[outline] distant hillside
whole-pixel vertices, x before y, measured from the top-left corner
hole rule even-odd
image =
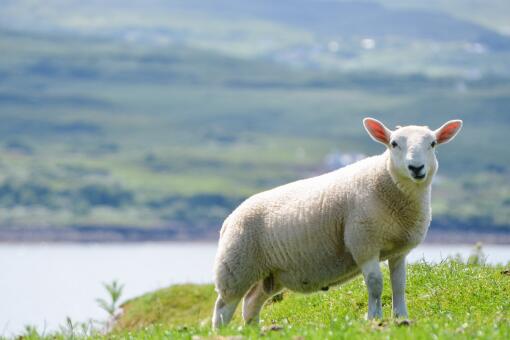
[[[388,37],[412,39],[424,39],[442,41],[466,41],[482,43],[493,49],[510,49],[510,38],[468,21],[457,19],[445,13],[437,11],[418,9],[391,9],[372,2],[350,2],[306,0],[282,0],[238,1],[222,0],[213,2],[207,1],[193,0],[178,3],[177,6],[184,9],[212,13],[222,18],[238,20],[242,18],[261,19],[294,26],[302,29],[306,29],[323,36],[348,38],[355,37],[368,37],[379,38]]]
[[[204,14],[185,9],[192,5],[180,1],[181,9],[172,11],[159,2],[116,1],[68,2],[52,1],[42,2],[6,1],[0,15],[0,118],[0,241],[44,237],[49,240],[139,239],[162,238],[215,238],[223,219],[242,200],[252,194],[291,181],[333,170],[365,155],[380,153],[383,149],[367,136],[360,121],[367,115],[378,117],[389,125],[420,124],[434,128],[450,118],[462,118],[466,124],[456,141],[439,149],[440,170],[434,190],[434,227],[454,234],[460,231],[502,233],[510,228],[510,156],[507,145],[510,80],[509,52],[492,50],[485,45],[460,41],[376,39],[367,45],[360,39],[321,38],[319,25],[315,30],[291,22],[299,17],[308,25],[320,15],[315,9],[296,17],[283,15],[287,0],[268,13],[263,4],[250,2],[246,8],[234,3],[230,11],[217,12],[203,4]],[[365,4],[384,17],[400,11]],[[331,20],[325,6],[359,6],[328,3],[320,6],[325,21]]]
[[[345,37],[344,38],[365,36],[378,38],[387,36],[414,39],[427,39],[443,41],[470,41],[483,43],[493,48],[508,48],[510,39],[478,24],[460,19],[439,9],[450,7],[433,4],[432,10],[410,3],[408,8],[395,6],[395,1],[386,1],[391,7],[384,6],[385,2],[318,0],[277,0],[242,1],[224,0],[204,1],[200,0],[176,1],[149,0],[145,1],[88,1],[84,3],[80,1],[48,1],[41,5],[37,5],[32,2],[7,0],[4,4],[4,25],[14,27],[24,26],[25,29],[49,29],[53,27],[70,28],[81,31],[102,27],[107,29],[115,27],[129,29],[134,27],[123,19],[129,16],[136,19],[139,25],[140,15],[154,16],[159,27],[161,15],[168,16],[169,21],[177,21],[173,15],[177,13],[185,16],[227,20],[233,20],[242,26],[245,20],[273,22],[277,24],[289,25],[321,35]],[[119,19],[106,22],[85,17],[92,15],[101,18],[103,13],[116,13]],[[166,26],[171,27],[180,24],[168,22]],[[31,27],[28,21],[36,25]],[[24,9],[32,12],[23,13]]]
[[[262,59],[302,68],[344,71],[372,71],[403,74],[422,73],[432,76],[462,76],[466,78],[478,78],[485,74],[510,76],[510,69],[506,61],[510,56],[510,38],[466,18],[471,16],[458,16],[458,8],[463,8],[457,1],[453,7],[444,2],[436,2],[428,8],[415,2],[404,4],[394,1],[364,2],[321,0],[241,1],[222,0],[214,1],[164,1],[160,0],[136,1],[50,1],[41,2],[5,0],[0,11],[0,26],[7,30],[32,34],[59,34],[78,35],[96,39],[112,39],[133,46],[147,48],[167,48],[176,44],[216,52],[220,54],[248,59]],[[480,11],[486,23],[487,16],[499,14],[492,11]]]
[[[506,0],[434,0],[430,1],[416,0],[374,0],[374,1],[390,8],[417,9],[421,9],[434,10],[447,13],[454,17],[477,23],[483,26],[488,27],[510,37],[510,2]]]

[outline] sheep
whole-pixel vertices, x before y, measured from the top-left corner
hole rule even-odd
[[[424,239],[431,220],[431,183],[438,166],[434,147],[448,142],[454,138],[462,126],[462,120],[450,120],[435,131],[423,126],[398,127],[393,131],[374,118],[364,118],[363,124],[371,138],[387,147],[385,152],[323,175],[290,183],[255,195],[247,199],[228,216],[222,226],[214,267],[215,288],[218,295],[213,314],[212,325],[215,330],[229,323],[240,300],[244,297],[242,315],[246,323],[257,323],[262,306],[269,298],[284,288],[298,292],[309,293],[342,283],[362,273],[368,292],[368,319],[382,318],[381,298],[383,283],[379,262],[388,260],[392,287],[393,315],[398,318],[409,318],[405,298],[406,267],[405,256]]]

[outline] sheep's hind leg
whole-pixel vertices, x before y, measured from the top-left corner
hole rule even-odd
[[[221,296],[218,296],[215,306],[213,317],[212,319],[213,329],[217,330],[217,329],[228,324],[232,318],[236,308],[241,298],[226,302]]]
[[[281,284],[279,284],[272,274],[262,280],[256,283],[249,291],[244,298],[243,309],[243,318],[247,324],[258,324],[259,320],[259,315],[262,308],[265,302],[272,296],[277,293],[282,289]]]
[[[242,315],[244,320],[246,324],[258,324],[259,320],[259,314],[265,301],[271,296],[265,292],[264,293],[262,281],[260,281],[251,288],[244,298]]]

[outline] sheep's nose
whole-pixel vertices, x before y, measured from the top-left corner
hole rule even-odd
[[[409,165],[408,168],[408,169],[412,171],[414,175],[419,175],[422,170],[424,169],[424,165],[418,166]]]

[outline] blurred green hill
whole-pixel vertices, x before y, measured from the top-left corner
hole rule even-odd
[[[269,9],[268,2],[136,2],[47,2],[44,6],[30,1],[6,1],[0,16],[0,231],[21,229],[126,227],[171,230],[181,237],[214,237],[225,216],[245,197],[280,184],[329,171],[362,157],[384,151],[365,134],[360,120],[370,114],[391,125],[420,124],[435,128],[448,119],[462,118],[466,126],[455,142],[439,149],[440,169],[434,191],[434,228],[457,228],[463,230],[510,230],[510,156],[506,132],[510,126],[510,53],[504,27],[485,25],[486,10],[480,18],[452,14],[452,6],[434,2],[433,8],[425,10],[411,1],[404,7],[397,1],[361,3],[300,1],[296,4],[282,0]],[[356,17],[365,18],[361,27],[356,27]]]

